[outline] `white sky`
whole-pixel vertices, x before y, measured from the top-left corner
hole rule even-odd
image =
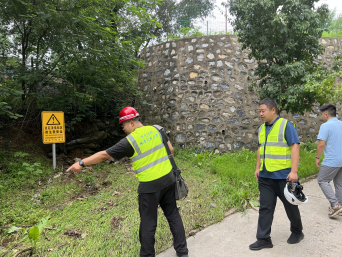
[[[336,8],[337,12],[338,13],[342,13],[342,1],[340,0],[321,0],[317,3],[319,7],[322,4],[326,4],[328,5],[330,10],[332,10]]]
[[[216,7],[213,12],[215,18],[213,17],[207,17],[204,21],[200,21],[196,22],[196,26],[199,27],[201,32],[206,33],[208,32],[209,34],[214,33],[220,31],[225,31],[226,26],[225,21],[225,15],[224,17],[225,10],[223,6],[220,4],[223,2],[227,2],[227,0],[213,0],[214,4],[215,2]],[[323,4],[327,4],[330,10],[332,10],[336,9],[336,14],[342,14],[342,0],[321,0],[315,4],[317,5],[315,6],[319,6]],[[232,27],[228,24],[227,29],[228,31],[232,31]]]

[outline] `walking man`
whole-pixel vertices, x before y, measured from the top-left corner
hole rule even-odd
[[[257,241],[248,247],[252,250],[259,250],[265,248],[272,248],[273,246],[270,235],[274,212],[277,200],[277,196],[282,201],[287,215],[290,221],[290,228],[291,234],[286,243],[292,244],[299,243],[303,238],[301,218],[298,206],[290,204],[286,199],[284,195],[284,188],[287,181],[296,182],[298,181],[299,145],[300,142],[295,128],[290,122],[278,116],[278,110],[276,101],[270,98],[266,98],[260,102],[259,110],[261,118],[265,123],[260,126],[258,135],[259,141],[259,147],[257,153],[257,162],[256,166],[255,177],[258,181],[260,194],[260,203],[258,225],[256,237]]]
[[[183,257],[188,257],[188,252],[186,238],[183,223],[176,204],[175,193],[175,176],[172,170],[172,166],[161,136],[156,128],[152,126],[145,126],[139,121],[138,112],[132,107],[126,107],[119,112],[119,122],[127,136],[116,144],[105,151],[101,151],[72,165],[67,171],[71,170],[75,172],[80,171],[82,167],[98,163],[110,158],[120,159],[126,156],[130,158],[134,172],[140,183],[138,188],[139,198],[139,211],[141,220],[140,224],[139,237],[141,245],[140,256],[147,257],[155,257],[155,234],[157,223],[157,216],[158,204],[160,205],[168,221],[174,240],[174,247],[178,256]],[[173,149],[169,140],[167,143],[173,155]]]
[[[318,179],[318,183],[321,189],[330,203],[328,216],[332,217],[342,212],[342,121],[339,121],[336,117],[336,108],[333,104],[328,104],[320,107],[321,117],[324,123],[321,126],[319,131],[316,158],[316,165],[319,169]],[[324,150],[324,158],[321,166],[319,166],[321,154]],[[335,187],[335,194],[334,192],[330,184],[329,184],[332,179]]]

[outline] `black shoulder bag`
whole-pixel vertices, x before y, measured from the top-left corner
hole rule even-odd
[[[154,125],[154,126],[160,133],[162,137],[164,145],[166,149],[169,158],[172,165],[176,180],[175,187],[175,196],[176,200],[180,200],[186,198],[189,190],[185,181],[182,177],[181,175],[181,171],[177,166],[172,155],[169,147],[167,142],[168,142],[167,138],[164,131],[162,127],[158,125]]]

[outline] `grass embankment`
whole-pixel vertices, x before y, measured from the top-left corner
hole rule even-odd
[[[324,31],[322,34],[322,37],[342,37],[342,32],[328,32]]]
[[[138,203],[136,190],[138,183],[131,170],[127,169],[127,164],[99,164],[87,169],[76,175],[67,176],[64,171],[60,176],[61,170],[52,171],[49,159],[26,156],[20,158],[13,157],[14,153],[9,149],[0,149],[0,156],[4,167],[0,181],[0,226],[13,225],[35,224],[42,218],[51,213],[51,218],[46,226],[56,228],[56,230],[46,230],[45,235],[41,235],[37,245],[37,253],[33,256],[139,256],[139,250],[140,246],[138,236],[139,222]],[[217,156],[206,153],[196,155],[194,151],[176,150],[176,162],[183,171],[182,175],[186,180],[190,189],[190,195],[183,201],[178,201],[179,210],[182,216],[187,235],[192,229],[201,229],[211,224],[222,220],[227,210],[234,207],[243,210],[250,203],[257,203],[258,192],[257,183],[254,177],[256,158],[256,153],[245,150],[239,152]],[[172,238],[167,221],[159,208],[158,225],[156,235],[156,249],[158,253],[172,246]],[[299,168],[299,174],[301,178],[317,173],[318,169],[314,166],[315,152],[301,149],[301,158]],[[7,249],[0,248],[0,255],[23,240],[22,232],[7,233],[7,229],[0,229],[0,244]],[[9,168],[16,164],[20,171],[23,161],[31,165],[38,160],[41,164],[41,173],[33,175],[21,174],[15,174],[15,169]],[[16,250],[27,248],[31,245],[28,240],[24,240],[22,245],[17,246],[6,256],[12,256]],[[69,229],[76,231],[76,236],[72,237],[64,234]],[[23,147],[23,151],[30,152],[29,148]],[[27,182],[29,177],[35,183]]]

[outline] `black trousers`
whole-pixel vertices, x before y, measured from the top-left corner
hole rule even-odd
[[[181,217],[178,211],[175,198],[175,185],[174,183],[169,186],[155,193],[143,193],[139,194],[139,209],[141,221],[140,226],[139,237],[141,245],[140,256],[147,257],[155,257],[155,251],[154,247],[155,241],[155,233],[157,225],[157,213],[158,205],[159,203],[167,219],[173,236],[175,251],[176,249],[177,254],[187,254],[188,252],[185,232]]]
[[[289,203],[286,199],[284,195],[284,188],[286,183],[286,179],[282,180],[263,178],[259,177],[260,204],[257,234],[257,239],[270,239],[271,228],[273,220],[275,207],[276,207],[277,197],[282,201],[287,215],[290,222],[290,231],[294,233],[300,234],[302,231],[302,224],[299,210],[297,205],[293,205]]]

